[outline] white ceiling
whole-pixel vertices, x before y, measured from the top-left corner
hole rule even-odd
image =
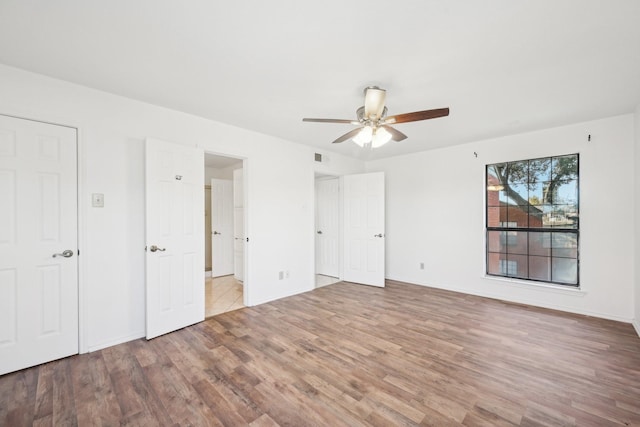
[[[345,0],[301,1],[137,0],[0,0],[0,62],[5,64],[294,141],[364,159],[380,158],[482,139],[632,112],[640,102],[640,0],[485,0],[355,1]],[[446,118],[396,125],[410,138],[399,143],[391,143],[375,151],[361,149],[351,142],[333,145],[329,142],[351,129],[350,125],[303,123],[302,117],[355,118],[355,111],[362,103],[364,86],[377,85],[386,89],[389,115],[449,106],[452,114]]]

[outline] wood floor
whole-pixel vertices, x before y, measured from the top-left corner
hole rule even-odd
[[[93,353],[76,356],[0,377],[0,426],[45,425],[65,426],[122,425],[152,426],[195,425],[308,426],[409,425],[640,426],[640,340],[631,325],[541,309],[390,281],[386,289],[339,283],[263,305],[222,314],[197,325],[148,341],[138,340]]]

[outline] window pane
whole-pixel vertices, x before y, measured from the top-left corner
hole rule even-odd
[[[551,213],[548,218],[547,226],[549,227],[571,229],[576,229],[578,226],[578,217],[577,213],[573,207],[568,205],[553,205],[551,208]]]
[[[529,192],[528,196],[528,200],[530,204],[536,206],[544,204],[543,196],[544,192],[543,191],[547,184],[546,182],[538,182],[536,183],[530,183],[528,186]]]
[[[529,232],[529,254],[537,256],[551,256],[551,233],[547,232]]]
[[[514,205],[528,205],[528,185],[525,183],[518,183],[514,184],[509,184],[505,186],[505,191],[508,198],[508,203]]]
[[[487,165],[486,181],[487,189],[487,206],[499,206],[500,201],[506,201],[506,196],[503,191],[504,187],[501,176],[506,166],[505,164]]]
[[[551,280],[551,257],[533,256],[529,256],[529,278],[536,280],[547,281],[547,282]]]
[[[500,226],[500,214],[501,208],[497,207],[488,207],[487,210],[487,226],[490,227],[495,227]]]
[[[578,196],[578,184],[577,180],[570,180],[566,181],[557,183],[554,187],[551,195],[553,204],[560,204],[571,205],[577,208]]]
[[[543,211],[541,206],[529,206],[529,228],[538,228],[543,226]]]
[[[558,180],[577,179],[578,175],[578,156],[575,154],[571,155],[556,157],[552,158],[552,173],[551,177],[552,181]]]
[[[552,243],[552,256],[556,257],[577,258],[578,252],[577,254],[578,248],[577,235],[574,233],[565,233],[553,232],[551,241]]]
[[[502,273],[501,266],[502,261],[506,261],[506,254],[492,253],[492,252],[488,254],[487,261],[488,265],[487,266],[487,270],[488,274],[504,276],[507,273]]]
[[[528,210],[528,206],[508,206],[507,211],[507,221],[511,227],[528,227],[529,223]]]
[[[527,240],[528,232],[510,231],[506,231],[500,238],[504,238],[503,245],[506,246],[506,252],[510,254],[521,254],[526,255],[528,252],[528,238]]]
[[[545,181],[549,181],[551,178],[551,158],[545,158],[541,159],[529,160],[529,183],[539,183]]]
[[[528,160],[512,162],[508,162],[508,173],[509,171],[508,180],[508,184],[520,183],[524,183],[528,182]]]
[[[489,252],[499,252],[506,253],[506,245],[503,243],[506,242],[506,236],[505,238],[507,232],[503,231],[489,231],[487,236],[488,242],[488,248]]]
[[[542,208],[543,212],[542,219],[542,226],[552,228],[564,228],[575,229],[578,225],[578,218],[572,206],[564,205],[543,205]]]
[[[577,284],[577,266],[578,264],[576,259],[562,258],[552,258],[552,281],[561,283],[572,284]]]
[[[491,186],[490,184],[487,188],[487,206],[497,207],[507,202],[507,196],[504,190],[499,189],[504,187],[500,185],[496,186]]]
[[[528,278],[528,260],[526,255],[516,255],[508,254],[507,259],[507,265],[509,269],[509,273],[508,276],[520,278]]]
[[[501,172],[506,166],[506,164],[494,164],[492,165],[488,165],[487,168],[487,183],[488,185],[493,184],[497,184],[499,181],[499,176],[501,176]]]

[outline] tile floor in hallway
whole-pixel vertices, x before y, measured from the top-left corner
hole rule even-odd
[[[339,278],[325,275],[317,274],[316,275],[316,288],[322,287],[325,286],[339,282],[340,280]]]
[[[210,317],[219,314],[235,310],[244,307],[243,300],[243,287],[242,283],[235,279],[233,275],[213,278],[207,277],[205,283],[205,317]]]

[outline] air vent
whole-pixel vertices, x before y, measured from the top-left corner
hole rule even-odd
[[[318,162],[322,163],[322,154],[319,153],[315,153],[315,161]]]

